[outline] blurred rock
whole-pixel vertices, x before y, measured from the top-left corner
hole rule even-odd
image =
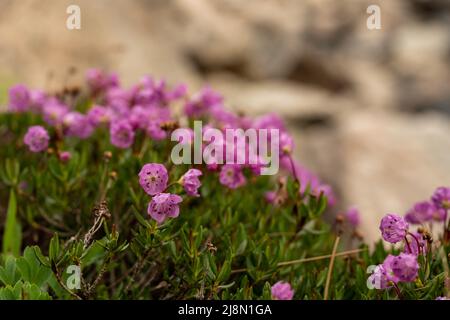
[[[424,115],[419,117],[411,116],[405,116],[382,112],[377,113],[355,112],[351,118],[342,117],[338,135],[339,143],[335,146],[343,158],[341,162],[340,175],[341,192],[344,199],[358,207],[362,213],[364,222],[362,227],[365,235],[371,240],[376,239],[379,235],[378,229],[380,217],[388,213],[395,213],[403,215],[415,202],[429,199],[437,186],[449,185],[450,177],[450,130],[449,119],[441,117],[437,114]]]

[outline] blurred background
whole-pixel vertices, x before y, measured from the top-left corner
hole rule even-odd
[[[274,111],[286,119],[296,139],[298,159],[333,187],[338,196],[337,212],[355,204],[360,209],[363,220],[362,231],[369,241],[378,238],[379,218],[388,212],[404,213],[415,201],[427,199],[438,185],[450,185],[450,0],[444,0],[215,0],[0,0],[0,104],[5,103],[5,92],[11,84],[19,82],[51,90],[80,83],[86,70],[95,66],[119,73],[124,84],[129,85],[147,74],[165,78],[170,83],[186,82],[192,92],[207,84],[224,94],[230,108],[253,115]],[[66,29],[66,7],[75,3],[81,7],[81,30]],[[368,30],[366,8],[374,3],[381,8],[381,30]],[[69,77],[67,71],[74,68],[78,72]]]

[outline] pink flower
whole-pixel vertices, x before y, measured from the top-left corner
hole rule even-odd
[[[14,86],[9,89],[9,107],[11,111],[16,112],[22,112],[27,111],[30,106],[31,100],[30,93],[27,87],[21,84],[19,84]]]
[[[152,198],[151,202],[149,204],[148,209],[148,213],[153,219],[159,223],[163,223],[167,218],[174,218],[178,217],[179,213],[179,208],[178,204],[182,202],[182,198],[178,195],[167,193],[160,193]]]
[[[291,154],[294,148],[294,143],[293,139],[288,133],[282,132],[281,131],[279,138],[280,155],[287,155]]]
[[[202,185],[198,177],[202,175],[201,171],[197,169],[190,169],[181,177],[180,182],[187,194],[191,196],[197,197],[199,196],[198,192],[198,188]]]
[[[166,108],[156,107],[149,107],[148,110],[148,116],[147,133],[152,139],[157,140],[161,140],[166,138],[167,134],[161,127],[161,124],[171,120],[170,109]]]
[[[135,105],[131,110],[129,120],[134,129],[138,129],[137,128],[141,129],[145,129],[148,125],[150,116],[149,113],[148,109],[140,105]]]
[[[360,214],[358,209],[354,207],[352,207],[346,211],[345,214],[347,220],[353,227],[357,227],[360,223]]]
[[[426,201],[422,201],[417,203],[409,210],[405,216],[406,221],[412,224],[420,224],[424,222],[429,221],[432,219],[434,214],[436,210],[435,206],[430,202]]]
[[[380,230],[382,234],[383,239],[391,243],[396,243],[404,239],[407,233],[409,225],[404,218],[394,214],[388,214],[382,218],[380,225]]]
[[[59,153],[59,158],[62,162],[66,163],[66,162],[70,161],[70,160],[72,156],[70,152],[68,151],[63,151]]]
[[[109,74],[106,73],[101,70],[97,69],[91,69],[87,71],[86,76],[87,82],[92,91],[98,91],[106,89],[110,87],[114,87],[118,86],[119,83],[117,75],[113,73]]]
[[[122,116],[128,115],[129,111],[130,104],[132,97],[132,92],[123,89],[118,87],[113,87],[106,90],[106,103],[113,111]]]
[[[24,143],[29,147],[30,151],[35,152],[41,152],[47,149],[48,147],[50,138],[46,129],[41,126],[33,126],[28,129],[28,130],[24,138]]]
[[[159,141],[164,139],[167,137],[167,133],[161,128],[160,123],[155,122],[151,122],[147,128],[147,134],[153,139],[157,141]]]
[[[187,85],[185,84],[179,84],[170,92],[168,94],[168,100],[170,101],[182,98],[183,97],[187,94]]]
[[[389,279],[387,275],[387,272],[383,264],[378,264],[375,268],[372,274],[369,276],[368,281],[369,282],[373,285],[373,288],[378,289],[384,289],[388,288],[392,286]]]
[[[199,117],[204,115],[208,113],[214,105],[222,104],[223,100],[222,96],[208,87],[205,87],[198,93],[185,105],[184,110],[187,116],[192,117]]]
[[[299,192],[303,195],[308,186],[310,189],[312,194],[318,197],[322,191],[327,198],[328,206],[333,206],[336,202],[336,198],[332,188],[328,184],[323,184],[321,180],[314,174],[310,171],[301,165],[295,160],[285,156],[280,158],[280,163],[281,167],[288,171],[291,175],[295,175],[300,182],[300,188]]]
[[[69,112],[69,107],[64,104],[63,104],[56,99],[52,98],[47,101],[43,107],[43,117],[46,122],[50,125],[53,126],[61,124],[65,115]]]
[[[36,89],[34,90],[30,90],[30,110],[34,112],[41,112],[44,105],[47,99],[47,95],[46,94],[43,90]]]
[[[166,105],[170,101],[171,97],[166,87],[166,83],[164,80],[156,81],[148,76],[144,76],[141,80],[137,89],[134,94],[134,101],[139,104],[147,105],[160,106]]]
[[[241,168],[239,165],[233,165],[227,164],[229,165],[224,165],[221,169],[219,177],[219,180],[221,184],[226,186],[231,189],[235,189],[245,184],[246,180]]]
[[[101,124],[105,124],[110,122],[112,118],[112,112],[108,108],[98,105],[94,105],[88,112],[87,116],[89,121],[93,126],[97,126]]]
[[[328,206],[332,207],[333,206],[336,204],[336,198],[334,193],[333,190],[330,185],[325,184],[321,184],[316,188],[312,189],[311,192],[312,194],[318,197],[322,192],[325,197],[326,197]]]
[[[279,281],[272,286],[271,290],[272,298],[276,300],[292,300],[294,294],[294,290],[292,290],[291,286],[288,282]]]
[[[269,203],[274,204],[276,204],[277,194],[277,192],[275,191],[269,191],[264,194],[264,196],[265,200]]]
[[[87,116],[84,115],[78,112],[70,112],[63,116],[63,124],[66,131],[67,136],[74,136],[83,139],[87,138],[93,133],[94,129]]]
[[[401,253],[401,254],[393,258],[391,265],[394,274],[400,281],[405,282],[411,282],[416,279],[418,275],[419,265],[417,261],[417,256],[411,254]]]
[[[255,119],[253,123],[253,127],[257,129],[278,129],[281,131],[285,131],[285,126],[283,121],[277,114],[273,113],[269,113],[259,117]]]
[[[135,134],[131,125],[128,121],[124,119],[125,120],[118,120],[113,122],[110,127],[110,134],[111,144],[119,148],[125,149],[130,147],[133,143]]]
[[[435,191],[432,197],[432,200],[436,207],[440,208],[445,209],[445,210],[450,209],[450,187],[440,187],[435,190]]]
[[[168,173],[166,169],[162,164],[154,163],[144,164],[139,174],[139,182],[141,186],[147,194],[151,195],[155,195],[164,191],[167,186],[168,178]]]
[[[394,274],[392,263],[396,257],[396,256],[389,254],[385,259],[382,265],[385,272],[384,274],[386,278],[387,281],[395,283],[399,282],[399,281],[398,277]]]

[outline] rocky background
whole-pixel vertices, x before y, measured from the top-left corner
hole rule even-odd
[[[339,196],[338,211],[355,204],[363,214],[362,230],[370,241],[378,236],[378,220],[387,212],[403,213],[415,201],[427,198],[437,185],[450,185],[450,1],[446,0],[218,0],[70,0],[0,0],[0,88],[3,93],[10,84],[18,82],[51,90],[66,84],[77,84],[87,68],[96,67],[117,71],[127,85],[147,73],[166,78],[170,83],[185,82],[194,90],[208,83],[224,94],[231,108],[253,115],[275,110],[286,119],[296,136],[298,158],[332,185]],[[78,4],[81,8],[81,30],[66,30],[66,9],[69,4]],[[380,5],[382,29],[369,31],[366,26],[366,8],[371,4]],[[69,70],[74,68],[79,72],[69,76]]]

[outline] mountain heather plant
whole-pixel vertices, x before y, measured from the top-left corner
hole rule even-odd
[[[387,214],[380,222],[381,240],[369,248],[358,229],[361,222],[360,212],[354,207],[335,215],[329,210],[337,201],[332,189],[293,158],[294,143],[283,121],[273,113],[253,118],[229,111],[222,96],[208,86],[191,95],[185,85],[170,87],[164,82],[145,77],[130,88],[121,87],[118,75],[95,69],[88,72],[85,87],[65,88],[58,92],[47,92],[16,85],[10,89],[8,111],[0,114],[0,227],[2,249],[0,264],[0,299],[278,299],[421,299],[444,300],[450,297],[449,253],[450,245],[450,187],[438,187],[428,201],[417,202],[405,215]],[[227,139],[208,139],[195,133],[195,121],[202,121],[202,131],[236,129],[269,130],[268,142],[278,148],[266,156],[279,161],[280,169],[276,175],[264,175],[260,171],[268,161],[257,152],[263,147],[259,139],[255,151],[243,142],[226,149]],[[213,149],[218,152],[209,154],[207,163],[175,164],[171,156],[175,146],[182,143],[184,151],[194,151],[197,140],[203,142],[201,151]],[[243,163],[223,161],[243,157]],[[172,134],[178,129],[185,129],[185,135]],[[252,156],[259,156],[257,163],[249,161]],[[245,142],[247,137],[240,135],[236,139]]]

